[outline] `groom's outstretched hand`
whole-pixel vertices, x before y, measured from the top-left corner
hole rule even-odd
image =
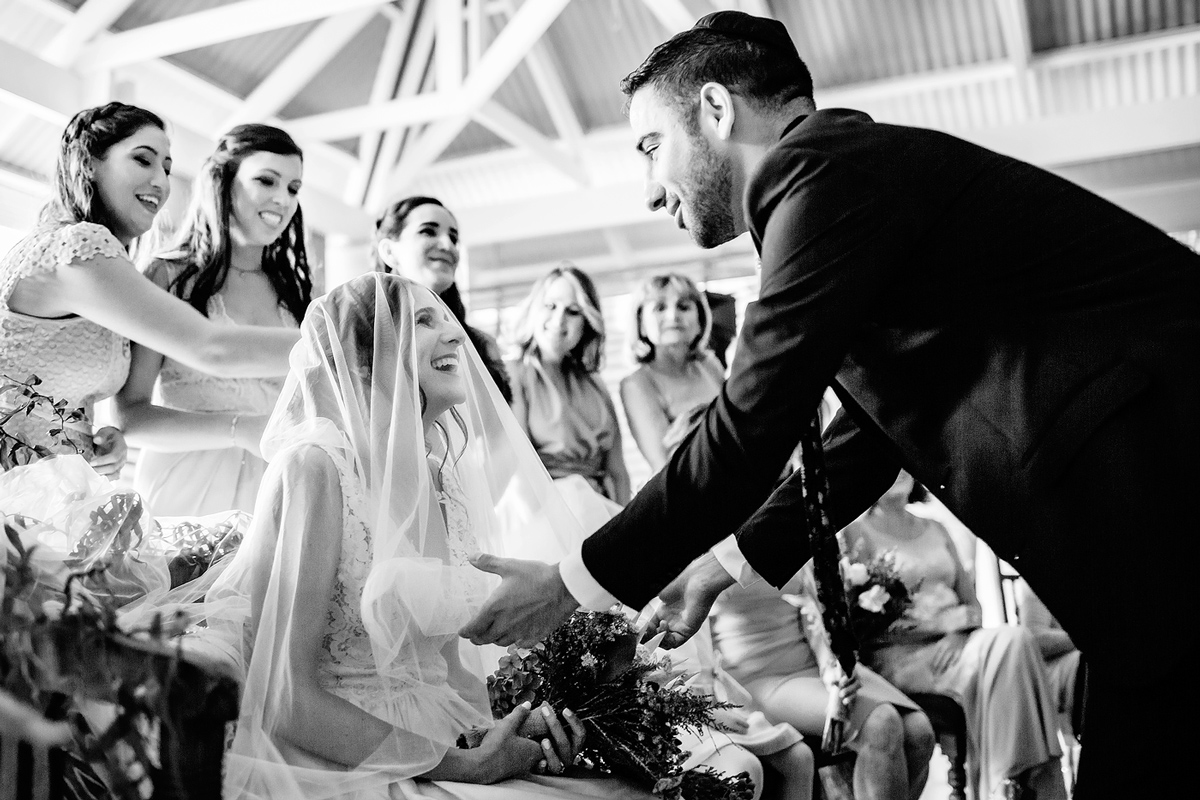
[[[668,649],[680,646],[694,635],[705,621],[718,595],[735,582],[710,551],[696,559],[681,574],[659,593],[658,599],[661,603],[645,626],[643,638],[648,639],[659,633],[666,633],[659,646]]]
[[[487,554],[475,554],[469,562],[478,569],[501,576],[503,582],[492,594],[478,614],[458,633],[475,644],[488,644],[530,646],[544,639],[579,606],[562,581],[557,565],[536,561],[504,558]]]

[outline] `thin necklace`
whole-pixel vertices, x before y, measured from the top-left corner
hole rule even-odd
[[[259,274],[263,273],[261,266],[257,268],[252,268],[248,269],[237,266],[231,263],[229,266],[233,270],[243,274]]]

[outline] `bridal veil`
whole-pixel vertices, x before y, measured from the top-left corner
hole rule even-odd
[[[243,671],[243,695],[235,739],[226,759],[226,797],[387,797],[437,764],[465,728],[490,723],[484,678],[495,666],[496,649],[482,650],[457,637],[457,630],[476,612],[498,580],[465,563],[473,551],[556,562],[583,535],[469,342],[461,344],[458,370],[466,386],[466,400],[423,427],[424,398],[419,385],[416,306],[426,298],[419,287],[393,275],[370,273],[340,286],[311,304],[284,388],[264,435],[262,451],[269,462],[249,532],[239,551],[191,589],[205,591],[204,624],[192,638],[195,650],[220,650]],[[333,764],[288,742],[287,727],[303,668],[292,656],[295,636],[308,625],[325,627],[321,685],[392,725],[392,731],[361,764]],[[323,619],[295,615],[309,591],[304,567],[318,537],[340,537],[341,566]],[[329,736],[356,736],[356,731],[330,730]]]

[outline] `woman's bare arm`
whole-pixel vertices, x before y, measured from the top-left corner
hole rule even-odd
[[[298,330],[249,326],[221,326],[210,321],[192,306],[168,293],[141,275],[126,257],[96,256],[47,273],[20,279],[10,299],[9,306],[18,312],[46,317],[79,315],[149,348],[202,371],[228,377],[278,376],[287,374],[289,352],[299,337]]]

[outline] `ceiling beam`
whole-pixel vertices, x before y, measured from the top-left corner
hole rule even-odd
[[[385,4],[389,0],[242,0],[238,2],[161,21],[118,33],[85,46],[75,64],[83,70],[136,63],[273,30],[277,30],[343,12]]]
[[[380,128],[403,127],[430,122],[451,115],[462,113],[466,106],[464,91],[426,93],[407,97],[401,97],[376,105],[367,105],[286,120],[287,128],[298,138],[328,141],[342,139]]]
[[[464,78],[465,40],[463,5],[462,0],[437,0],[435,8],[437,29],[435,52],[436,86],[438,90],[444,92],[455,90],[461,86]]]
[[[682,0],[642,0],[644,5],[655,17],[667,31],[668,35],[673,35],[689,28],[695,23],[698,17],[688,10]]]
[[[43,57],[48,61],[59,66],[70,66],[82,50],[84,44],[100,33],[107,30],[135,0],[87,0],[73,15],[67,23],[55,36],[43,51]]]
[[[376,15],[376,8],[366,7],[327,18],[314,27],[300,44],[289,52],[232,113],[213,132],[219,135],[239,123],[255,121],[273,117],[305,87]]]
[[[403,192],[418,173],[434,161],[468,124],[472,114],[481,108],[512,73],[571,0],[526,0],[497,36],[463,86],[464,106],[428,128],[415,145],[406,152],[393,172],[388,187],[392,193]]]
[[[560,138],[577,158],[581,147],[584,131],[561,76],[561,72],[545,41],[540,39],[526,56],[526,66]],[[502,0],[507,6],[499,14],[509,17],[515,12],[511,0]]]
[[[579,161],[561,151],[556,144],[528,123],[506,108],[494,101],[489,101],[474,113],[474,120],[514,146],[525,149],[541,159],[546,161],[581,187],[588,185],[590,181],[586,172]]]
[[[375,73],[369,98],[369,104],[380,104],[392,98],[397,89],[397,76],[401,75],[407,49],[412,38],[416,11],[420,4],[419,0],[409,0],[403,12],[389,19],[389,27]],[[379,147],[383,128],[364,132],[359,138],[358,151],[358,163],[348,180],[343,194],[347,203],[362,204]]]
[[[1024,118],[1033,118],[1041,116],[1042,103],[1037,81],[1033,79],[1030,67],[1033,57],[1032,38],[1026,0],[994,0],[1009,61],[1014,66],[1016,90],[1020,105],[1019,110]]]
[[[435,26],[431,14],[422,14],[417,22],[418,28],[409,51],[406,55],[396,95],[398,99],[417,95],[428,83],[433,53]],[[396,165],[407,133],[411,139],[416,133],[403,126],[393,126],[385,132],[370,176],[365,204],[368,209],[379,210],[385,202],[389,177]]]

